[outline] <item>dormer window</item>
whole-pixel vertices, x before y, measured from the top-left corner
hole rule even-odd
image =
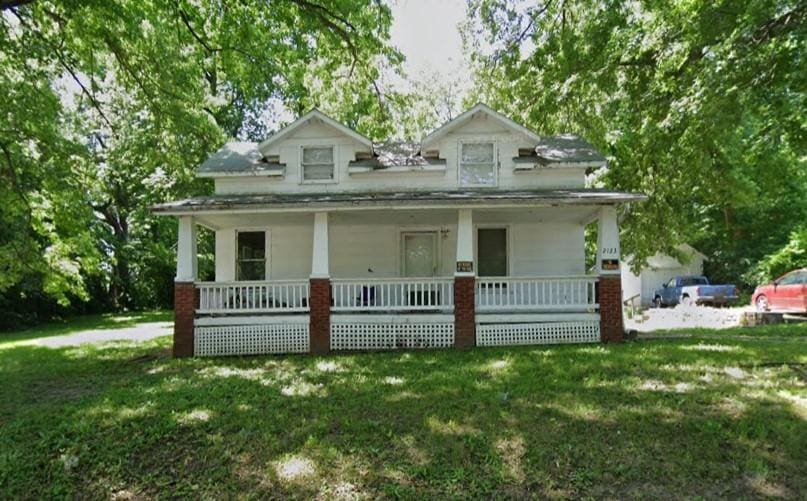
[[[497,181],[495,155],[495,145],[491,142],[461,142],[460,149],[459,169],[458,173],[460,186],[465,187],[479,187],[496,186]]]
[[[302,147],[301,160],[301,178],[303,183],[328,183],[335,182],[335,173],[334,150],[333,146],[318,146],[314,147]]]

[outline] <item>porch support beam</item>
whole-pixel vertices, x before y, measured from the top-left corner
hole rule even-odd
[[[177,248],[177,268],[175,280],[174,303],[175,320],[174,324],[173,353],[174,357],[189,357],[194,355],[194,325],[195,311],[198,304],[198,294],[194,283],[197,277],[197,245],[196,224],[192,216],[183,216],[179,218]]]
[[[621,275],[620,266],[620,243],[616,207],[609,206],[600,208],[598,227],[597,269],[600,276],[597,288],[597,300],[599,305],[601,341],[606,342],[622,342],[624,337],[624,328],[622,306]]]
[[[331,287],[329,275],[329,243],[328,212],[316,212],[314,216],[312,263],[309,287],[309,305],[310,311],[309,318],[310,352],[317,354],[330,352],[330,331]]]
[[[473,244],[473,228],[472,211],[468,209],[460,209],[458,213],[456,262],[454,285],[454,312],[455,334],[455,348],[469,348],[475,346],[475,280]]]
[[[329,237],[328,212],[316,212],[314,216],[313,248],[312,259],[311,278],[329,278]]]
[[[197,275],[197,235],[194,217],[190,216],[183,216],[179,218],[177,249],[177,264],[175,282],[195,282]]]

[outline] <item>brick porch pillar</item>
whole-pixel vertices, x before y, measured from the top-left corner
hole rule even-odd
[[[194,355],[194,322],[195,310],[198,304],[198,292],[193,282],[175,282],[175,287],[174,310],[175,314],[173,344],[173,357],[190,357]]]
[[[454,281],[454,307],[455,341],[455,347],[460,349],[467,348],[475,347],[475,277],[471,276],[455,276]]]
[[[614,342],[622,342],[624,338],[624,331],[622,307],[622,301],[621,278],[619,275],[604,275],[599,277],[597,298],[599,305],[601,341],[605,343]]]
[[[331,303],[331,289],[329,267],[329,229],[327,212],[319,212],[314,214],[312,262],[309,290],[309,351],[314,354],[321,354],[330,352],[330,325]]]
[[[473,232],[472,210],[468,209],[460,209],[458,212],[457,233],[456,267],[454,281],[454,329],[455,341],[454,346],[461,349],[475,347],[475,286]]]
[[[316,354],[328,353],[330,350],[330,324],[331,294],[330,279],[326,278],[310,278],[310,294],[309,298],[310,318],[310,352]]]
[[[622,311],[622,298],[620,260],[621,256],[617,214],[615,207],[607,206],[600,209],[598,225],[598,239],[597,268],[600,276],[597,288],[597,300],[599,305],[601,342],[622,342],[624,338],[624,329]]]
[[[197,276],[197,256],[196,225],[193,216],[180,216],[178,223],[177,252],[177,271],[175,279],[175,290],[174,307],[175,315],[173,353],[173,357],[190,357],[194,355],[194,321],[195,313],[198,303],[198,293],[195,287],[195,283]]]

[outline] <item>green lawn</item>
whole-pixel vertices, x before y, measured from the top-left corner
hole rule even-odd
[[[616,346],[587,345],[341,355],[172,360],[168,358],[169,338],[137,345],[53,349],[0,341],[0,498],[80,497],[305,498],[493,498],[556,497],[631,498],[799,497],[807,491],[807,332],[804,326],[790,325],[721,332],[698,332],[688,338],[638,341]]]

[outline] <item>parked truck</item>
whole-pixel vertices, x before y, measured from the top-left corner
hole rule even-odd
[[[666,306],[674,306],[678,304],[693,305],[699,304],[724,305],[737,300],[737,288],[733,285],[712,285],[705,276],[678,276],[672,278],[659,289],[654,292],[654,306],[658,308]]]

